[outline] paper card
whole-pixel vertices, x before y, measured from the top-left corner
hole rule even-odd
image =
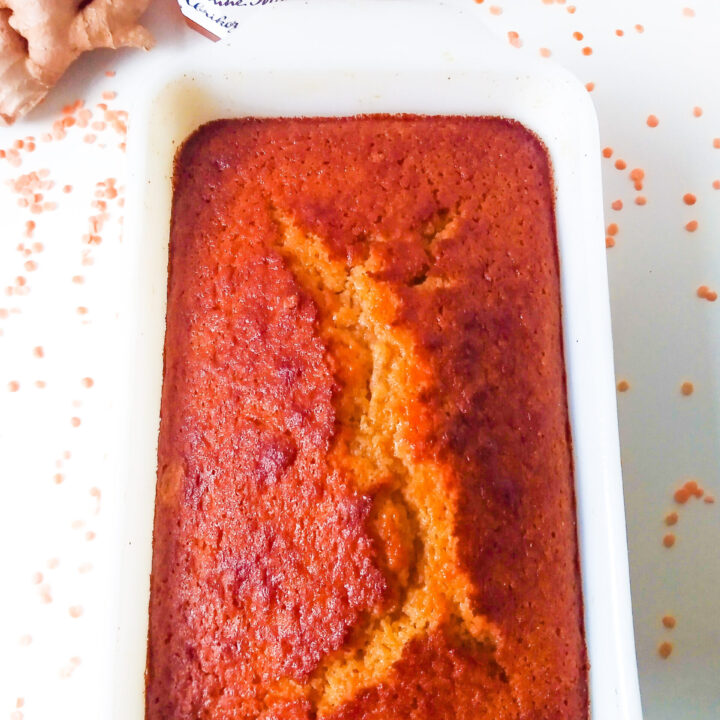
[[[230,37],[235,29],[237,29],[246,15],[254,10],[258,10],[264,7],[277,4],[286,0],[178,0],[182,12],[189,22],[190,26],[214,40],[224,39]]]

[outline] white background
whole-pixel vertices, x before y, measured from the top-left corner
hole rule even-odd
[[[501,36],[517,31],[523,51],[540,57],[542,47],[585,82],[593,82],[602,143],[615,151],[603,164],[606,219],[619,225],[615,246],[608,252],[617,374],[631,389],[618,395],[636,635],[645,716],[648,720],[720,718],[720,506],[693,501],[681,507],[672,502],[673,491],[688,478],[696,478],[708,493],[720,496],[719,398],[720,305],[696,297],[700,284],[720,291],[720,192],[711,186],[720,176],[720,152],[712,143],[720,134],[720,5],[712,0],[612,0],[583,0],[550,3],[539,0],[453,0],[468,7]],[[127,108],[146,68],[161,56],[202,52],[209,42],[186,29],[171,0],[157,0],[146,18],[159,43],[153,53],[102,51],[81,59],[32,118],[0,131],[0,148],[9,149],[16,139],[35,135],[36,151],[20,151],[21,167],[0,158],[0,311],[0,359],[0,511],[2,599],[0,625],[0,717],[98,719],[105,677],[111,672],[106,596],[116,573],[111,552],[115,487],[109,487],[114,443],[106,429],[118,391],[112,370],[123,287],[114,272],[122,256],[120,197],[106,200],[109,214],[97,246],[84,242],[97,183],[114,177],[122,188],[127,169],[116,131],[70,128],[62,141],[41,142],[64,106],[81,97],[99,120],[98,101],[117,109]],[[54,186],[41,192],[59,207],[36,215],[16,203],[20,196],[4,183],[45,167]],[[636,193],[627,172],[636,166],[645,170],[644,189]],[[661,641],[673,642],[673,655],[663,661],[656,650]],[[666,528],[662,518],[673,509],[681,516],[675,528]],[[671,529],[678,539],[673,549],[663,548],[662,537]],[[660,624],[664,614],[674,614],[678,626],[669,631]],[[696,391],[687,398],[679,392],[682,381],[692,381]],[[32,240],[23,236],[28,219],[37,223]],[[656,129],[645,124],[650,113],[660,119]],[[699,222],[694,234],[683,229],[690,219]],[[684,193],[696,194],[696,205],[684,204]],[[89,131],[98,136],[93,145],[83,141]],[[639,193],[648,199],[643,207],[633,203]],[[624,171],[613,167],[619,157],[628,164]],[[15,291],[19,275],[29,290]],[[620,198],[625,206],[618,212],[610,204]],[[116,99],[102,100],[105,91],[117,92]],[[17,248],[20,242],[31,249],[30,257]],[[89,376],[95,383],[89,389],[81,381]],[[41,345],[42,359],[32,351]]]

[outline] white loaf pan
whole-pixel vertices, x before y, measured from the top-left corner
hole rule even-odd
[[[128,370],[127,418],[126,452],[117,476],[123,484],[120,566],[117,606],[109,609],[117,620],[116,662],[105,716],[123,720],[140,720],[144,715],[144,680],[157,442],[162,373],[172,166],[176,148],[198,125],[217,118],[245,116],[338,116],[368,113],[491,115],[516,119],[536,133],[549,149],[554,171],[570,418],[573,437],[578,516],[593,720],[640,720],[641,713],[633,635],[617,423],[602,210],[598,131],[592,102],[579,82],[549,61],[537,61],[489,35],[472,11],[416,0],[291,0],[248,10],[245,24],[234,34],[232,47],[208,43],[206,55],[183,67],[160,66],[144,80],[132,118],[130,144],[131,177],[125,235],[127,266],[118,269],[134,292],[123,326],[134,360]]]

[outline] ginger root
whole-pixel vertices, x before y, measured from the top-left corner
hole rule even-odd
[[[28,112],[41,101],[73,61],[83,52],[97,48],[137,47],[147,49],[152,45],[152,36],[136,22],[151,0],[41,0],[0,0],[0,124],[10,124]]]

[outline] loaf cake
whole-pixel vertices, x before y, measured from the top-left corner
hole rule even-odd
[[[170,246],[168,301],[152,567],[146,705],[146,719],[359,720],[363,719],[582,720],[588,716],[587,668],[562,337],[552,174],[546,150],[534,135],[515,122],[497,118],[398,116],[368,116],[351,118],[239,119],[206,124],[188,139],[176,158]]]

